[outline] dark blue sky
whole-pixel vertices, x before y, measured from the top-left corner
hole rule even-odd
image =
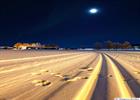
[[[63,47],[92,47],[96,41],[101,42],[111,40],[117,42],[129,41],[132,43],[140,43],[140,0],[43,0],[45,1],[37,0],[39,1],[31,0],[4,0],[0,2],[0,45],[11,45],[17,42],[39,42],[47,44],[48,43],[57,44]],[[89,14],[87,10],[93,7],[99,8],[99,13],[94,15]]]

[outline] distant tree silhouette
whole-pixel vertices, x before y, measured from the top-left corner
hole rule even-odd
[[[109,40],[107,41],[106,42],[106,48],[109,49],[113,49],[113,42]]]
[[[98,42],[95,43],[95,48],[98,50],[102,48],[102,43]]]
[[[117,49],[115,50],[120,49],[128,49],[132,48],[132,44],[131,46],[130,42],[126,41],[123,43],[115,42],[111,42],[113,41],[109,40],[105,42],[104,43],[106,44],[99,43],[101,42],[96,42],[95,45],[96,50],[97,49],[101,49],[104,45],[106,49]]]
[[[132,48],[131,44],[129,43],[131,42],[125,41],[122,45],[123,50],[124,49],[128,49]]]
[[[122,44],[118,42],[113,42],[113,49],[119,49],[123,46],[121,46]]]

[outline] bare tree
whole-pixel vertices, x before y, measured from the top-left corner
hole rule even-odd
[[[125,41],[122,45],[123,50],[124,49],[128,49],[132,48],[131,44],[129,43],[131,42]]]
[[[112,49],[113,47],[113,42],[109,40],[107,41],[106,42],[106,48],[108,49]]]
[[[113,42],[113,49],[120,49],[121,47],[121,43],[117,42]]]
[[[95,48],[98,50],[101,49],[102,45],[100,42],[96,42],[95,44]]]

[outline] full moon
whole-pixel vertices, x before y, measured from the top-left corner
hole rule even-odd
[[[89,10],[89,13],[94,14],[98,12],[98,9],[94,8],[93,8]]]

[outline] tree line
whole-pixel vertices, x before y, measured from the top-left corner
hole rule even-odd
[[[95,44],[95,48],[98,49],[131,49],[132,47],[131,43],[127,41],[123,42],[124,43],[117,42],[113,42],[109,40],[103,43],[99,42],[97,42]]]
[[[41,45],[43,44],[36,42],[38,43],[23,43],[17,42],[19,43],[15,43],[13,47],[18,48],[26,47],[27,48],[33,48],[31,49],[35,48],[46,49],[55,49],[59,48],[59,46],[55,44],[51,44],[43,45],[45,44]]]

